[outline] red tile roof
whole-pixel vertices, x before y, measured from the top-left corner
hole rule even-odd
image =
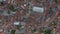
[[[0,32],[0,34],[2,34],[2,32]]]

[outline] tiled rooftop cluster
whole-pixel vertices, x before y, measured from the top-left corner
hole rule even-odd
[[[0,34],[60,34],[60,0],[0,0]]]

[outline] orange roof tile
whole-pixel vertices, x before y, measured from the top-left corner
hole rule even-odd
[[[38,34],[38,32],[35,32],[35,34]]]
[[[2,34],[2,32],[0,32],[0,34]]]

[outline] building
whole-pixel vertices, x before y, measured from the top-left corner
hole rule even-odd
[[[0,34],[3,34],[3,30],[4,29],[0,28]]]
[[[14,22],[14,25],[19,25],[21,23],[19,22]]]
[[[43,13],[44,12],[44,8],[42,7],[33,7],[32,10],[36,12]]]

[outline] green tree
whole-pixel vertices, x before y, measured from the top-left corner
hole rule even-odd
[[[40,31],[42,34],[44,32],[41,28]]]
[[[13,30],[12,29],[11,34],[15,34],[15,31],[17,30]]]
[[[56,4],[58,1],[59,0],[55,0]]]
[[[8,8],[12,11],[14,10],[14,6],[12,5]]]
[[[52,29],[49,27],[45,27],[44,30],[44,34],[52,34]]]
[[[45,30],[44,34],[51,34],[51,30]]]

